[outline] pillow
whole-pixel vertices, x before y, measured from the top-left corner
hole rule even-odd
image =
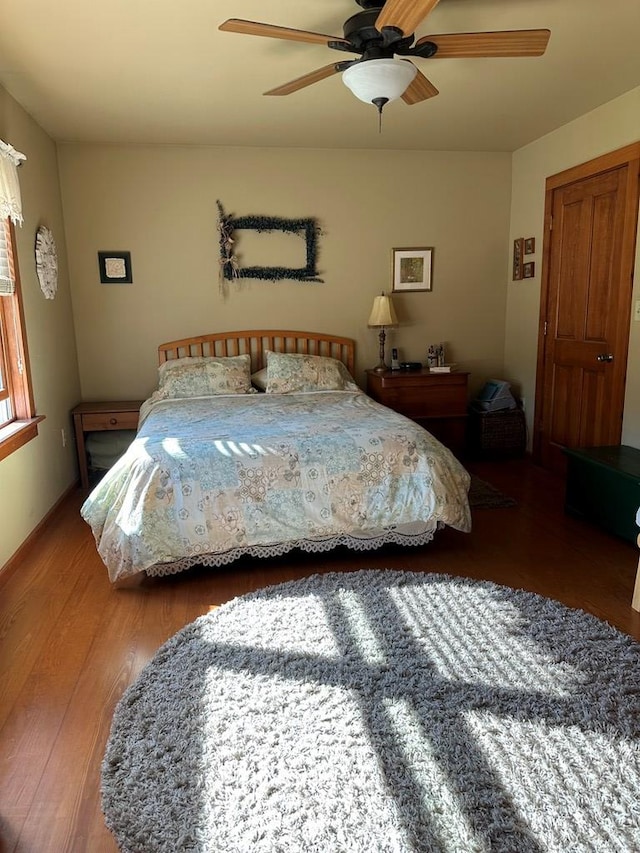
[[[228,357],[185,357],[167,361],[159,366],[159,390],[164,398],[183,398],[227,394],[243,394],[252,392],[250,376],[250,354]]]
[[[267,368],[262,368],[261,370],[256,372],[251,375],[251,381],[254,386],[260,391],[265,391],[267,386]]]
[[[267,383],[266,392],[283,394],[316,391],[349,391],[360,390],[344,365],[334,358],[301,354],[286,354],[267,351]]]

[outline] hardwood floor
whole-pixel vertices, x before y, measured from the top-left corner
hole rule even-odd
[[[638,557],[636,547],[563,513],[564,482],[525,460],[468,463],[470,469],[517,500],[516,508],[474,510],[471,534],[442,530],[431,545],[417,549],[388,548],[372,553],[339,550],[323,555],[294,555],[266,561],[244,561],[221,570],[194,570],[172,578],[144,580],[138,588],[112,589],[88,528],[78,514],[83,494],[77,490],[60,505],[50,522],[22,556],[21,565],[0,578],[0,766],[0,853],[61,853],[67,851],[110,853],[118,848],[104,825],[100,807],[99,772],[114,707],[125,689],[164,641],[186,624],[224,602],[256,588],[318,572],[390,567],[469,576],[530,590],[592,613],[640,640],[640,616],[630,606]]]

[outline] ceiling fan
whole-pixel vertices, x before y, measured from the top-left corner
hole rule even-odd
[[[544,53],[550,36],[549,29],[514,30],[494,32],[441,34],[424,36],[415,41],[415,31],[440,0],[355,0],[362,10],[344,21],[342,38],[308,31],[232,18],[220,25],[219,29],[225,31],[323,45],[335,50],[359,54],[360,58],[332,63],[264,93],[268,95],[288,95],[337,73],[343,73],[343,81],[359,99],[376,106],[380,114],[385,104],[400,97],[409,105],[421,102],[438,94],[438,90],[409,59],[395,59],[396,56],[424,59],[443,58],[514,57],[540,56]]]

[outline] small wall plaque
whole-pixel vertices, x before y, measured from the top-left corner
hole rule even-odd
[[[524,243],[524,238],[518,238],[514,240],[513,249],[513,265],[512,280],[521,280],[523,277],[523,265]]]
[[[101,283],[114,284],[127,284],[132,283],[131,253],[128,251],[99,251],[98,256],[100,279]]]

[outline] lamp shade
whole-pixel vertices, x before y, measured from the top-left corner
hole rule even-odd
[[[373,327],[388,327],[397,325],[397,319],[392,301],[390,296],[383,294],[374,298],[373,307],[368,322],[368,326]]]
[[[414,78],[417,72],[416,68],[412,63],[405,60],[391,59],[372,59],[359,62],[347,68],[342,75],[343,82],[357,98],[367,103],[374,103],[374,99],[385,99],[389,102],[400,98]]]

